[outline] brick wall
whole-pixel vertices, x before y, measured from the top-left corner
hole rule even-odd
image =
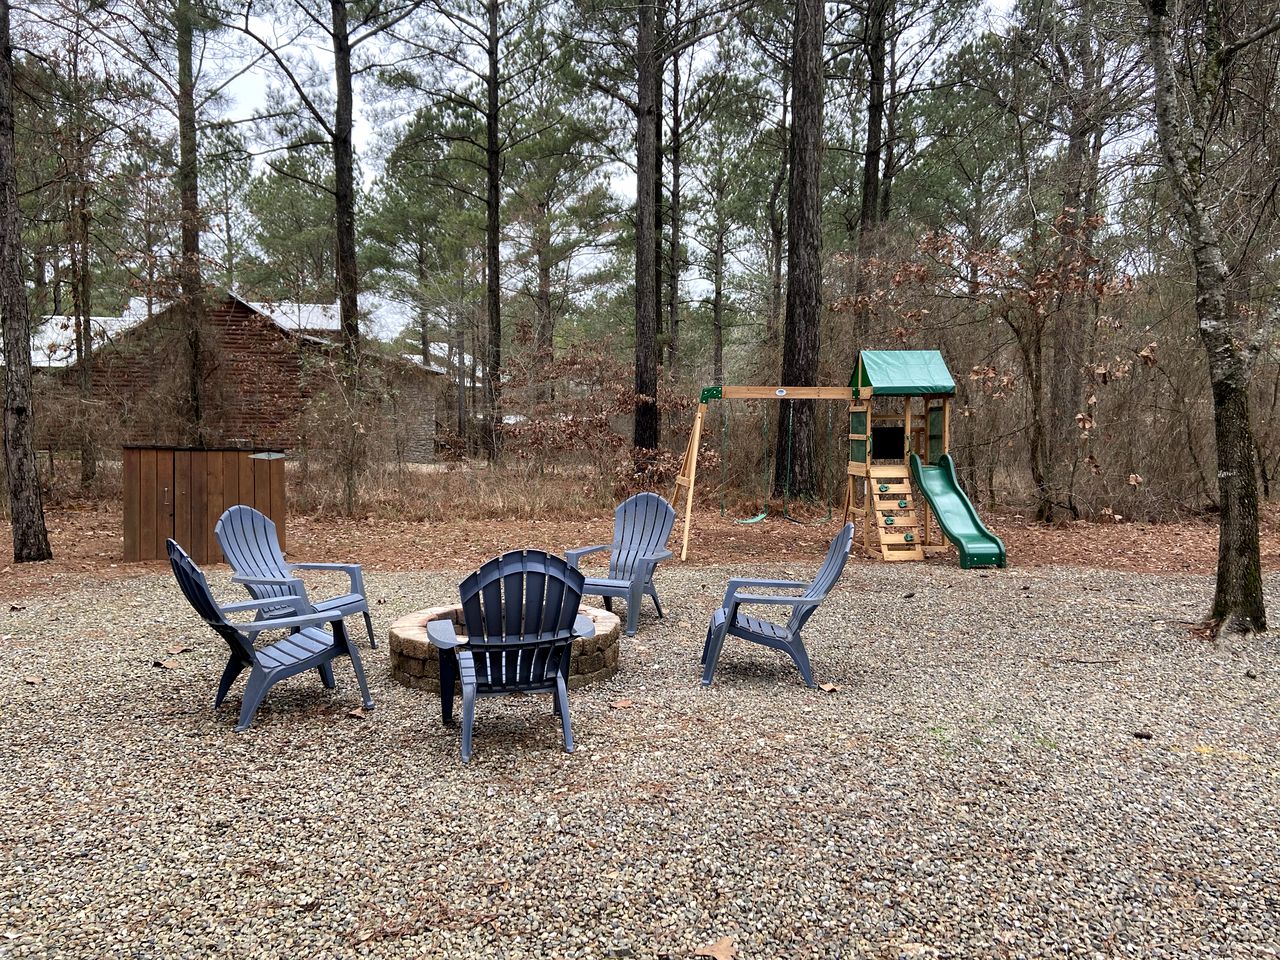
[[[271,321],[234,298],[225,296],[209,305],[204,328],[199,396],[205,425],[204,443],[212,445],[241,444],[297,450],[304,444],[303,432],[313,429],[336,409],[336,345],[286,333]],[[81,425],[89,419],[104,451],[125,444],[187,445],[196,441],[190,396],[191,349],[185,323],[176,308],[170,308],[99,349],[94,359],[92,401],[85,405],[78,400],[74,367],[45,377],[37,389],[38,404],[43,408],[41,446],[74,448]],[[394,359],[371,358],[366,365],[366,379],[381,398],[377,417],[397,440],[386,453],[417,463],[433,457],[437,382],[445,379]]]

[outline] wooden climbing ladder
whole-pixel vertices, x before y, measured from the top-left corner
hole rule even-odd
[[[868,494],[872,500],[881,557],[887,561],[902,561],[923,560],[924,554],[908,469],[904,464],[873,464],[869,469]]]

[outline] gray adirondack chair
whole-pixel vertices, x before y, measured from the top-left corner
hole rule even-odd
[[[269,688],[281,680],[315,668],[327,689],[335,688],[332,661],[345,655],[350,659],[360,690],[365,710],[374,708],[357,648],[349,640],[340,611],[314,611],[298,595],[276,596],[222,605],[215,600],[202,571],[173,539],[166,541],[173,573],[183,594],[201,618],[226,641],[231,655],[221,677],[215,700],[215,709],[223,703],[233,682],[245,669],[250,671],[235,732],[246,731]],[[288,613],[237,625],[226,618],[229,613],[253,610],[260,613],[266,609]],[[255,648],[256,639],[262,632],[287,630],[289,635],[274,643]],[[321,628],[326,622],[333,628],[331,633]]]
[[[673,556],[665,546],[674,525],[677,512],[661,495],[647,492],[632,496],[616,508],[613,540],[611,544],[567,550],[566,557],[571,567],[577,569],[582,558],[595,552],[611,550],[607,575],[603,577],[586,577],[583,593],[588,596],[602,596],[607,609],[612,610],[612,598],[625,598],[627,605],[626,633],[630,636],[636,634],[640,604],[645,595],[651,596],[659,617],[664,615],[653,581],[654,573],[658,563]]]
[[[371,647],[377,648],[360,566],[356,564],[326,563],[293,563],[285,560],[274,523],[259,511],[246,505],[235,505],[225,510],[215,527],[215,534],[224,556],[234,571],[233,582],[243,584],[254,599],[298,597],[318,611],[339,613],[343,617],[361,613],[363,617]],[[310,599],[302,581],[294,572],[307,570],[344,572],[350,579],[350,592],[316,601]],[[278,616],[288,606],[263,608],[263,617]]]
[[[476,697],[526,693],[552,692],[554,696],[554,713],[561,718],[564,751],[574,752],[569,715],[567,684],[573,638],[594,636],[594,625],[589,617],[578,613],[584,577],[559,557],[535,550],[509,552],[489,561],[462,581],[459,587],[466,635],[460,639],[451,620],[428,622],[428,640],[440,650],[442,720],[451,725],[456,683],[460,682],[463,701],[461,752],[463,762],[470,761]]]
[[[707,687],[712,683],[716,664],[726,637],[733,636],[786,653],[796,664],[807,686],[814,687],[810,663],[801,635],[801,630],[838,580],[846,563],[854,530],[853,523],[848,523],[831,543],[825,560],[811,582],[736,578],[729,581],[722,605],[712,616],[702,654],[702,684]],[[743,613],[742,607],[757,605],[790,606],[792,613],[785,624],[779,624]],[[744,592],[753,589],[802,591],[797,596],[772,595]]]

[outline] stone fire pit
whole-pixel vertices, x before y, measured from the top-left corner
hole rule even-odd
[[[463,629],[461,605],[429,607],[416,611],[397,620],[389,630],[390,670],[392,678],[407,687],[439,692],[439,651],[429,643],[426,625],[429,621],[451,619],[461,635]],[[619,617],[604,609],[583,605],[579,612],[590,616],[595,625],[596,637],[574,640],[568,685],[571,690],[614,676],[619,666],[621,625]]]

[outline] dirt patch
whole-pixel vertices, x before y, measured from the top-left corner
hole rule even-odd
[[[288,551],[293,559],[359,562],[371,570],[470,570],[497,553],[519,546],[559,551],[609,540],[613,517],[602,515],[596,518],[561,520],[544,519],[456,520],[439,522],[293,517],[288,522]],[[1043,526],[1012,515],[989,518],[993,527],[1008,545],[1011,567],[1061,565],[1159,573],[1211,573],[1215,567],[1218,528],[1211,518],[1163,524],[1078,522],[1059,526]],[[125,564],[122,560],[122,520],[119,508],[92,504],[50,511],[48,518],[55,560],[39,564],[7,565],[0,569],[0,596],[20,596],[35,591],[58,590],[70,579],[120,580],[164,567],[159,563]],[[837,521],[798,523],[772,517],[757,524],[742,524],[713,510],[696,511],[687,560],[693,565],[750,565],[820,561],[836,529]],[[1265,505],[1262,526],[1263,567],[1280,570],[1280,508]],[[0,557],[12,556],[7,523],[0,533]],[[954,564],[954,552],[929,560],[933,564]],[[856,555],[852,562],[875,562]],[[672,546],[678,550],[678,525]]]

